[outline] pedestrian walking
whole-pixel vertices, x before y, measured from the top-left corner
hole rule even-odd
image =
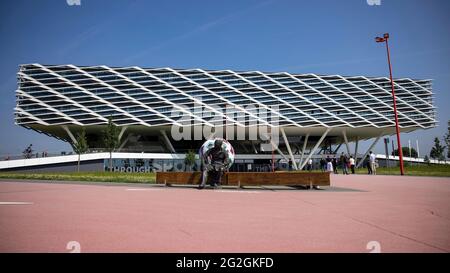
[[[376,155],[370,151],[369,154],[369,161],[373,176],[374,175],[376,175]]]

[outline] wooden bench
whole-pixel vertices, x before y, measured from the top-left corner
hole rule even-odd
[[[226,172],[222,178],[222,185],[237,186],[237,187],[248,186],[276,185],[291,186],[330,186],[330,173],[326,172],[245,172]],[[201,172],[156,172],[156,183],[168,185],[176,184],[181,185],[196,185],[200,184]]]

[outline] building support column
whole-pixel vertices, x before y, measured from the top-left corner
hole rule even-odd
[[[293,154],[300,154],[300,148],[296,143],[292,143],[292,144],[295,148],[295,152],[294,150]]]
[[[300,169],[304,169],[303,168],[316,151],[317,149],[321,144],[331,129],[332,128],[327,128],[325,132],[323,133],[321,137],[318,141],[314,147],[310,152],[308,156],[305,160],[301,165]]]
[[[253,141],[250,141],[253,149],[256,155],[257,154],[258,154],[257,148],[256,147]]]
[[[287,137],[285,133],[284,128],[281,127],[280,130],[286,146],[289,154],[291,158],[292,163],[295,170],[298,170],[296,162],[294,157],[289,143]]]
[[[303,145],[301,156],[299,162],[299,164],[297,165],[302,166],[302,162],[306,148],[308,140],[310,133],[307,133],[305,137],[305,139]],[[301,170],[303,167],[298,168]]]
[[[336,154],[338,150],[339,150],[342,145],[342,143],[340,143],[337,147],[333,153]]]
[[[365,153],[361,159],[358,163],[356,167],[359,168],[362,164],[369,153],[372,149],[377,143],[383,134],[383,131],[375,140],[370,146]]]
[[[121,139],[126,130],[127,130],[128,126],[125,126],[121,127],[121,130],[118,137],[119,143]]]
[[[283,153],[279,148],[267,134],[264,134],[268,140],[269,140],[271,145],[273,149],[276,149],[279,154],[288,162],[289,162],[289,160],[287,156],[283,154]]]
[[[347,155],[350,156],[351,154],[349,146],[348,140],[345,129],[344,131],[342,131],[343,136],[347,151]]]
[[[244,143],[240,143],[242,142],[239,143],[242,148],[244,149],[245,153],[249,153],[248,149],[247,148]]]
[[[300,154],[300,147],[295,143],[292,144],[296,147],[296,152],[295,150],[294,154]],[[302,136],[300,136],[298,143],[301,143],[302,139]]]
[[[120,152],[128,141],[129,141],[130,137],[130,134],[128,134],[124,141],[121,143],[118,149],[118,152]]]
[[[276,149],[279,154],[288,162],[289,162],[289,158],[285,155],[283,153],[276,145],[272,140],[271,143],[271,144],[274,149]]]
[[[129,134],[126,139],[121,143],[120,142],[124,134],[128,127],[129,126],[123,126],[122,125],[121,130],[118,136],[118,142],[120,143],[119,147],[117,151],[120,152],[120,151],[124,146],[128,140],[129,138]]]
[[[354,155],[355,163],[357,160],[357,156],[358,148],[359,138],[360,137],[356,136],[355,146],[355,150]]]
[[[61,127],[65,130],[70,138],[74,144],[77,144],[77,140],[76,139],[73,135],[70,130],[66,125],[62,125]]]
[[[164,130],[160,130],[160,132],[163,137],[163,139],[168,149],[171,153],[176,153],[176,152],[167,135],[165,131]]]

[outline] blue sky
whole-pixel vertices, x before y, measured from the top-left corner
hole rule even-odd
[[[438,127],[401,135],[404,147],[410,138],[413,144],[419,138],[421,154],[429,152],[435,135],[441,137],[447,132],[447,122],[450,118],[450,17],[450,0],[381,0],[380,6],[369,6],[366,0],[262,1],[250,0],[230,1],[167,1],[81,0],[81,6],[69,6],[65,0],[32,1],[26,0],[0,1],[0,156],[8,154],[19,154],[30,142],[39,151],[57,152],[71,149],[68,144],[20,127],[14,124],[13,109],[15,105],[16,74],[19,64],[25,63],[93,65],[160,67],[277,71],[304,73],[378,76],[388,76],[388,71],[384,46],[374,43],[374,37],[388,32],[392,35],[390,40],[394,77],[429,78],[434,80],[433,86],[439,122]],[[375,150],[383,153],[383,145],[380,141]]]

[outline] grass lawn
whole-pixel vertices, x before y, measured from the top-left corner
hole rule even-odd
[[[44,173],[32,173],[0,172],[0,178],[26,179],[45,180],[56,180],[79,181],[109,182],[118,182],[141,183],[155,183],[155,173],[129,173],[107,172],[66,172]]]
[[[436,164],[426,165],[421,165],[417,166],[413,165],[411,166],[407,161],[404,165],[405,175],[418,176],[431,176],[450,177],[450,165],[440,165]],[[386,175],[400,175],[400,168],[398,167],[387,168],[377,168],[377,174]],[[360,168],[355,171],[359,174],[367,174],[367,168]]]
[[[30,173],[8,172],[0,172],[0,178],[23,179],[46,180],[86,181],[97,182],[117,182],[140,183],[155,183],[156,173],[130,173],[108,172],[66,172],[44,173]],[[434,165],[411,166],[407,162],[405,165],[405,174],[413,176],[431,176],[450,177],[450,165],[440,165],[432,164]],[[400,172],[399,167],[393,167],[391,168],[377,168],[377,175],[399,175]],[[367,168],[360,168],[356,170],[357,174],[367,174]],[[318,170],[314,170],[314,172],[321,172]],[[342,169],[338,169],[340,174]]]

